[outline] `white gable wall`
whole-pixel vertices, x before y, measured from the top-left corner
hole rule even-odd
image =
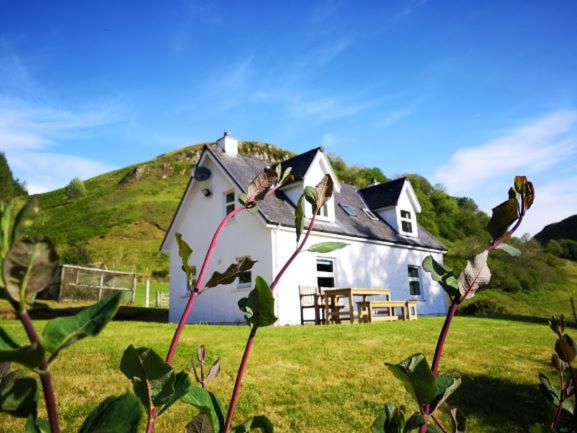
[[[170,304],[169,321],[173,322],[178,321],[188,299],[185,289],[185,277],[182,271],[178,248],[174,239],[174,233],[180,232],[193,250],[192,263],[199,270],[213,234],[224,215],[224,193],[234,189],[237,197],[241,193],[219,167],[209,157],[202,165],[210,169],[213,174],[207,182],[193,182],[192,187],[182,205],[170,234],[167,245],[170,256]],[[230,222],[222,234],[205,278],[205,283],[215,270],[223,271],[240,257],[250,255],[253,260],[258,260],[253,269],[253,281],[259,274],[269,282],[272,277],[272,254],[270,238],[270,232],[259,216],[244,211]],[[208,289],[199,296],[188,322],[243,322],[243,316],[237,305],[239,299],[248,295],[252,287],[239,288],[236,281],[232,284]],[[212,196],[206,199],[201,192],[202,188],[209,188],[212,192]]]
[[[422,297],[413,299],[409,294],[408,265],[420,266],[425,257],[431,254],[436,261],[443,262],[443,253],[404,248],[351,239],[346,239],[350,245],[343,249],[327,254],[319,254],[307,252],[301,253],[279,283],[275,295],[278,310],[279,324],[300,324],[300,314],[298,285],[317,285],[316,257],[336,258],[335,283],[336,287],[381,288],[391,288],[391,300],[417,300],[418,314],[445,314],[447,310],[447,302],[445,293],[440,285],[432,280],[428,274],[420,270]],[[294,251],[296,238],[293,229],[273,229],[273,251],[276,251],[275,273]],[[319,234],[312,234],[307,245],[329,241],[344,240],[338,236]],[[310,308],[308,318],[313,319],[313,312]]]

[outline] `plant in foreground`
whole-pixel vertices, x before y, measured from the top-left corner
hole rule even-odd
[[[450,412],[452,425],[448,428],[443,425],[437,415],[440,408],[461,384],[461,378],[455,374],[440,373],[439,367],[447,337],[454,317],[462,303],[466,299],[472,298],[481,287],[489,283],[491,275],[487,262],[488,254],[495,249],[500,249],[514,256],[518,256],[521,252],[505,242],[518,229],[527,211],[534,202],[534,186],[523,176],[517,176],[508,193],[508,199],[493,209],[492,216],[487,226],[487,230],[491,236],[492,241],[478,253],[469,259],[463,272],[457,277],[452,269],[437,262],[430,255],[423,261],[423,269],[430,273],[433,279],[441,284],[451,300],[450,306],[437,342],[431,366],[423,354],[415,354],[398,363],[385,363],[393,375],[400,380],[415,402],[418,410],[407,418],[405,407],[396,408],[392,403],[387,403],[383,414],[373,422],[372,433],[404,433],[417,430],[421,433],[437,433],[442,432],[463,433],[466,428],[466,420],[459,410],[454,408]]]
[[[551,364],[559,376],[559,386],[554,385],[544,373],[539,373],[539,388],[554,412],[549,425],[533,425],[529,433],[538,433],[561,432],[568,433],[577,431],[577,417],[575,413],[576,399],[575,385],[577,376],[573,365],[577,352],[577,345],[571,336],[565,333],[566,325],[565,319],[563,315],[558,318],[553,316],[549,323],[550,329],[556,334],[555,352],[551,357]]]
[[[233,282],[239,275],[251,269],[255,262],[247,258],[239,263],[231,264],[223,273],[216,271],[205,285],[204,278],[220,235],[231,218],[245,210],[256,213],[258,203],[290,179],[290,168],[284,171],[278,165],[276,169],[267,168],[257,175],[240,198],[241,206],[226,215],[217,228],[207,251],[197,279],[193,279],[193,269],[190,263],[192,251],[179,233],[176,238],[190,296],[174,334],[165,360],[151,348],[130,346],[123,352],[119,370],[132,382],[133,392],[107,398],[86,418],[79,433],[113,432],[118,433],[132,433],[138,430],[143,415],[147,416],[146,433],[154,432],[156,419],[178,401],[195,407],[199,412],[185,428],[187,433],[241,433],[256,429],[272,433],[273,427],[266,417],[256,416],[232,429],[231,425],[238,398],[244,372],[257,329],[275,323],[273,290],[294,259],[302,251],[314,225],[318,211],[331,196],[333,187],[331,178],[327,175],[315,188],[307,187],[298,202],[295,220],[297,244],[294,252],[270,285],[262,277],[257,277],[255,288],[239,304],[251,329],[228,410],[218,397],[207,389],[207,383],[216,378],[220,370],[219,358],[205,372],[206,350],[202,345],[197,352],[198,365],[193,370],[197,384],[193,384],[187,371],[174,371],[171,365],[183,330],[198,295],[209,288]],[[47,288],[53,280],[59,260],[52,243],[44,237],[25,237],[24,233],[37,212],[36,202],[31,201],[17,214],[13,204],[0,206],[0,292],[12,305],[28,336],[29,344],[19,342],[0,327],[0,411],[26,419],[26,432],[31,433],[60,433],[58,410],[49,367],[64,349],[87,336],[96,336],[113,317],[119,307],[120,295],[111,296],[83,310],[74,316],[58,318],[48,321],[40,337],[28,315],[29,300],[37,293]],[[47,421],[38,418],[38,383],[26,371],[39,375],[48,417]],[[314,252],[327,252],[344,247],[345,243],[331,242],[312,246]],[[303,240],[301,236],[305,224],[304,211],[305,200],[311,204],[314,211]],[[20,364],[24,369],[11,370],[10,363]]]

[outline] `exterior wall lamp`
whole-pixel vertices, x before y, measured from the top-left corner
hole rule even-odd
[[[201,190],[202,194],[206,197],[207,197],[207,198],[211,196],[212,194],[211,190],[209,188],[205,188]]]

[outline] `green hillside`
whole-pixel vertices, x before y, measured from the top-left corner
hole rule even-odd
[[[201,152],[202,143],[162,155],[152,160],[105,174],[85,181],[86,194],[72,199],[65,188],[39,195],[42,214],[34,230],[54,238],[65,263],[101,263],[110,268],[135,270],[161,279],[168,274],[168,260],[158,249],[190,176],[191,171]],[[485,297],[497,300],[498,305],[483,305],[483,311],[494,309],[509,311],[514,302],[506,302],[515,296],[523,302],[538,293],[556,294],[566,301],[570,295],[567,289],[573,264],[564,261],[547,252],[536,240],[514,239],[513,243],[524,252],[521,258],[511,258],[499,250],[490,259],[493,279]],[[459,270],[467,258],[490,239],[484,228],[489,219],[470,198],[451,196],[441,189],[433,186],[421,175],[408,174],[422,205],[421,224],[449,247],[446,263]],[[373,180],[386,181],[387,177],[379,168],[349,166],[340,158],[331,156],[337,176],[343,181],[360,187],[365,186]],[[240,147],[240,153],[272,162],[288,158],[292,153],[270,144],[244,141]],[[505,192],[502,197],[495,197],[496,204],[506,198]],[[499,295],[491,296],[491,291],[498,291]]]

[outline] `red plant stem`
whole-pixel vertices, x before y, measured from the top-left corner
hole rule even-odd
[[[563,406],[563,404],[565,397],[564,383],[562,370],[561,372],[560,383],[560,390],[561,390],[558,407],[557,407],[555,416],[550,426],[551,426],[552,429],[557,430],[558,423],[560,418]]]
[[[178,343],[191,311],[195,303],[198,294],[204,290],[202,283],[218,241],[222,232],[229,221],[237,214],[246,209],[244,206],[235,209],[225,216],[217,228],[214,234],[204,259],[196,284],[192,293],[188,300],[172,339],[166,358],[166,362],[170,364],[174,357]]]
[[[436,416],[432,414],[431,416],[434,421],[437,425],[444,433],[448,433],[448,431]]]
[[[44,355],[40,364],[41,373],[39,374],[45,400],[46,407],[51,433],[60,433],[60,429],[58,421],[57,406],[56,399],[52,382],[51,375],[48,369],[48,363]],[[39,344],[39,338],[37,333],[27,312],[17,310],[17,314],[27,334],[29,339],[32,344]]]
[[[228,433],[231,427],[233,417],[235,412],[246,367],[254,342],[255,337],[259,326],[252,326],[244,351],[238,371],[228,410],[223,433]],[[316,220],[316,214],[314,214],[310,222],[306,233],[302,241],[295,250],[276,276],[270,286],[271,291],[273,291],[283,275],[301,251],[309,238]]]
[[[442,355],[450,327],[454,317],[458,310],[463,300],[466,299],[468,292],[463,296],[457,295],[453,300],[446,317],[442,328],[438,338],[434,356],[432,363],[432,370],[434,375],[437,377]],[[512,236],[514,232],[519,228],[524,216],[524,208],[522,207],[519,217],[514,226],[504,234],[482,249],[480,253],[493,250]],[[425,417],[431,415],[429,403],[424,408],[424,413]],[[427,429],[427,425],[425,422],[419,429],[419,433],[426,433]]]

